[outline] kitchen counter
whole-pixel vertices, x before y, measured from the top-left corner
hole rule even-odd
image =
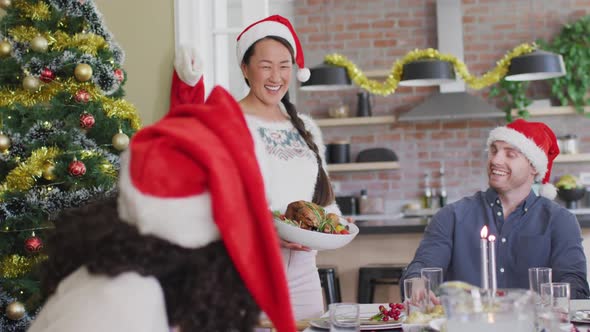
[[[397,215],[366,215],[350,216],[356,220],[356,224],[360,230],[360,235],[383,234],[414,233],[423,233],[430,219],[429,217],[406,217],[401,213]],[[571,210],[576,216],[580,224],[580,228],[590,228],[590,209],[586,208],[585,209]]]

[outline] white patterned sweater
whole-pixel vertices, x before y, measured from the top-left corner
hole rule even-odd
[[[289,203],[300,200],[312,201],[319,169],[315,154],[307,145],[304,140],[289,120],[281,121],[270,121],[261,119],[255,116],[246,114],[246,120],[254,141],[256,154],[264,181],[270,211],[280,211],[284,213]],[[324,158],[325,148],[319,128],[315,122],[308,116],[299,114],[304,123],[307,130],[311,133],[318,148],[323,165],[326,170]],[[334,203],[326,207],[327,212],[340,214],[339,207]],[[281,103],[282,112],[287,115]]]

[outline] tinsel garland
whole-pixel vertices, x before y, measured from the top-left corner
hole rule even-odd
[[[8,35],[12,37],[15,41],[29,43],[36,37],[40,35],[46,39],[51,49],[57,51],[61,51],[70,48],[77,48],[84,53],[96,55],[100,49],[107,48],[108,44],[103,37],[90,33],[78,33],[72,36],[62,31],[57,31],[53,33],[46,31],[42,32],[31,26],[18,26],[8,30]]]
[[[481,89],[496,83],[500,81],[506,74],[512,58],[535,51],[536,45],[524,43],[518,46],[506,53],[502,59],[497,62],[496,67],[479,77],[474,76],[470,74],[465,64],[454,56],[449,54],[441,54],[435,49],[414,50],[407,53],[403,58],[396,61],[393,66],[390,73],[384,82],[368,79],[366,75],[353,63],[344,56],[339,54],[330,54],[325,57],[325,63],[343,67],[347,70],[348,74],[353,82],[360,87],[374,94],[386,96],[395,92],[401,79],[404,65],[414,61],[426,59],[433,59],[450,62],[460,77],[473,89]]]
[[[49,5],[44,2],[40,1],[33,4],[28,1],[18,0],[13,2],[13,6],[19,10],[23,15],[21,15],[29,18],[33,20],[40,21],[48,20],[50,17],[50,9]]]
[[[34,213],[41,210],[51,222],[56,219],[59,213],[65,209],[78,207],[84,205],[89,201],[112,196],[117,187],[108,188],[101,186],[87,188],[82,188],[78,190],[70,191],[62,191],[58,186],[51,189],[42,187],[36,187],[28,191],[24,197],[20,196],[3,201],[0,201],[0,215],[5,215],[7,220],[17,220],[17,224],[13,225],[8,222],[7,225],[0,229],[0,233],[14,233],[24,231],[23,227],[12,227],[19,225],[18,220],[27,214]],[[16,199],[20,204],[13,204]],[[36,227],[37,230],[42,227]]]
[[[36,180],[35,178],[41,177],[42,173],[43,165],[48,162],[53,160],[60,152],[58,148],[52,147],[47,148],[43,147],[32,152],[30,157],[8,173],[6,177],[6,182],[0,186],[0,192],[5,188],[8,190],[17,190],[24,191],[29,189],[34,186]]]
[[[3,258],[0,262],[0,278],[11,279],[20,277],[26,274],[31,271],[34,266],[43,261],[47,259],[46,255],[25,256],[15,255],[8,255]]]
[[[17,103],[27,106],[32,106],[41,103],[49,102],[56,94],[66,91],[74,96],[78,90],[86,90],[90,95],[92,99],[102,103],[105,114],[109,117],[129,120],[133,129],[138,130],[141,128],[141,122],[134,106],[125,100],[114,100],[103,95],[93,84],[88,82],[82,83],[72,79],[64,81],[57,79],[49,83],[43,84],[38,92],[31,92],[23,89],[15,90],[0,90],[0,107],[5,107]]]

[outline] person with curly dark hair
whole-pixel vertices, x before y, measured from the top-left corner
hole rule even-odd
[[[85,207],[64,212],[53,236],[48,243],[50,259],[44,265],[43,289],[49,299],[30,328],[29,332],[124,332],[167,332],[172,328],[179,331],[252,331],[259,318],[260,310],[264,311],[279,332],[294,332],[295,326],[277,235],[266,202],[263,182],[254,152],[253,142],[238,104],[222,87],[215,87],[204,104],[180,104],[173,107],[161,121],[136,133],[127,150],[122,154],[118,197],[96,202]]]

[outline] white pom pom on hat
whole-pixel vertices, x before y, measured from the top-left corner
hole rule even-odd
[[[555,134],[546,124],[539,122],[528,122],[522,119],[518,119],[513,122],[505,126],[496,128],[491,131],[487,141],[488,148],[494,141],[503,141],[512,145],[519,149],[527,158],[535,168],[538,173],[535,180],[541,183],[540,195],[552,200],[556,197],[557,193],[556,189],[550,182],[550,176],[554,160],[560,152]]]
[[[300,82],[306,82],[310,77],[310,73],[309,69],[305,67],[303,51],[298,37],[294,29],[289,20],[279,15],[273,15],[259,21],[255,22],[244,29],[237,38],[237,45],[236,49],[238,64],[241,64],[245,53],[253,44],[259,40],[268,36],[278,36],[288,41],[294,52],[295,61],[299,69],[296,76]]]

